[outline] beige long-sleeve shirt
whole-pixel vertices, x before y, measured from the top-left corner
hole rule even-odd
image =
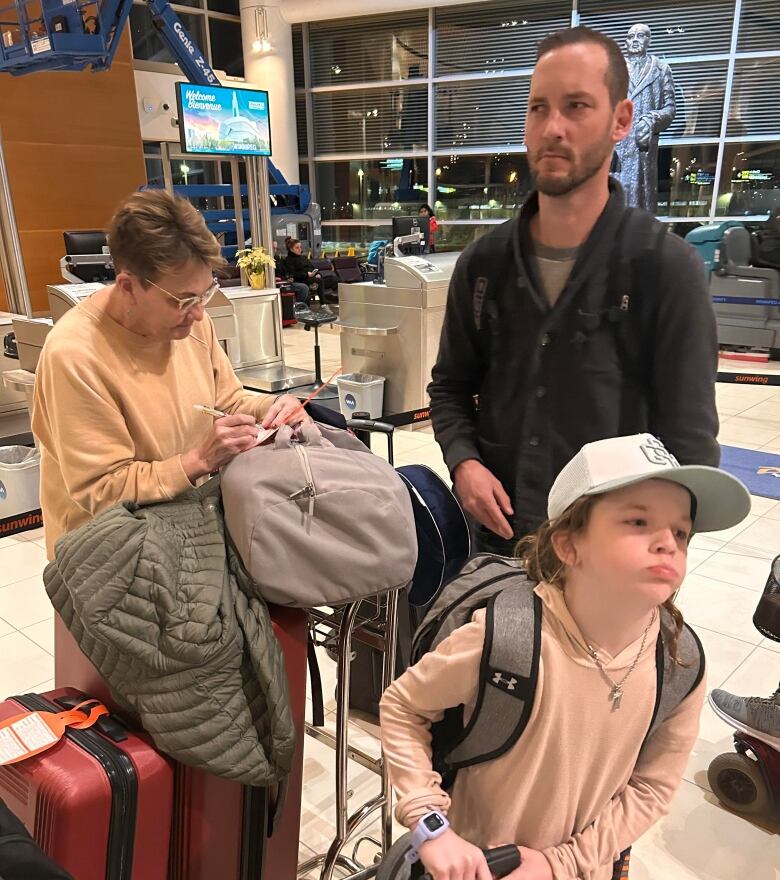
[[[542,583],[536,589],[544,604],[539,678],[533,708],[526,731],[506,754],[490,762],[459,770],[450,800],[440,787],[441,778],[431,768],[430,724],[443,716],[444,709],[463,704],[468,718],[476,700],[486,617],[482,610],[392,684],[381,700],[381,735],[392,782],[400,799],[395,813],[399,821],[411,828],[426,809],[444,810],[457,834],[482,847],[513,843],[544,851],[556,880],[611,880],[613,860],[664,815],[681,778],[697,734],[705,687],[704,680],[657,730],[639,757],[640,749],[652,719],[656,689],[655,647],[659,622],[650,629],[643,654],[625,685],[621,709],[612,712],[609,686],[586,652],[586,643],[558,588]],[[642,644],[640,639],[613,658],[603,651],[599,652],[611,679],[621,681]]]
[[[181,463],[181,454],[199,445],[209,433],[213,419],[193,409],[195,404],[204,404],[232,414],[242,412],[261,418],[274,398],[244,391],[216,337],[209,316],[194,324],[187,339],[168,342],[151,341],[119,325],[91,298],[69,311],[49,333],[36,372],[32,425],[41,453],[41,500],[48,557],[52,559],[56,540],[123,499],[143,503],[171,499],[192,487]]]

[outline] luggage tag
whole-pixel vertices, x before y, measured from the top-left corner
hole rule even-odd
[[[4,720],[0,724],[0,767],[22,761],[50,749],[61,740],[67,727],[83,730],[95,724],[100,717],[109,715],[109,711],[104,705],[94,700],[87,700],[69,710],[58,713],[41,711],[28,711]]]

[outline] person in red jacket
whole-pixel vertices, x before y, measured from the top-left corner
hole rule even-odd
[[[430,252],[435,253],[435,234],[438,225],[435,215],[431,206],[426,203],[419,208],[419,216],[425,218],[430,218]]]

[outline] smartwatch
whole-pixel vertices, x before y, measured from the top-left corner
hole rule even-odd
[[[429,811],[420,818],[411,834],[411,847],[407,852],[405,856],[406,861],[411,864],[417,862],[420,858],[418,850],[423,843],[438,838],[449,828],[450,824],[445,816],[437,811]]]

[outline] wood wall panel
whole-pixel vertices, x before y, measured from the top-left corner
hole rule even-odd
[[[61,144],[56,145],[56,163],[51,144],[11,143],[6,143],[6,161],[13,174],[12,183],[17,223],[20,231],[44,228],[60,230],[102,228],[121,199],[145,182],[144,164],[137,161],[137,148],[100,146],[94,150],[86,164],[83,145]],[[80,184],[72,184],[70,170],[76,168],[84,175]]]
[[[59,261],[63,253],[62,232],[68,229],[105,228],[118,202],[146,181],[129,36],[126,30],[111,69],[103,73],[79,72],[34,73],[19,78],[0,74],[0,120],[12,194],[33,307],[36,312],[48,311],[45,284],[59,281]],[[8,308],[0,279],[0,309]]]

